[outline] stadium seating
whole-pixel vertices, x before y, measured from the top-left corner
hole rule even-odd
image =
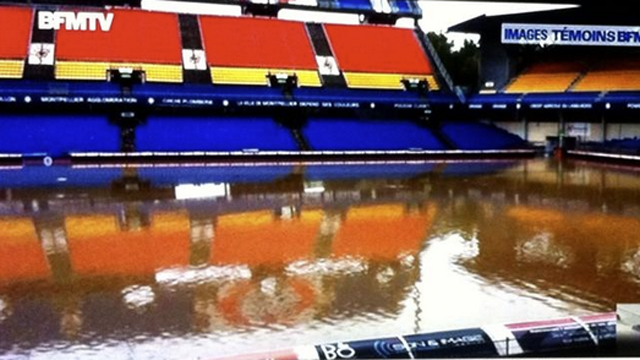
[[[119,128],[109,122],[106,116],[50,115],[0,115],[0,153],[20,153],[27,154],[31,153],[48,154],[52,156],[58,156],[73,152],[86,152],[101,151],[116,152],[120,150],[120,135]]]
[[[207,59],[214,84],[239,84],[268,85],[267,74],[295,74],[298,79],[298,84],[302,86],[321,86],[314,53],[304,23],[262,18],[243,18],[200,16],[200,22]]]
[[[390,5],[393,13],[402,14],[408,14],[419,15],[423,13],[419,5],[415,1],[411,0],[389,0]]]
[[[405,79],[418,79],[427,81],[430,89],[435,90],[439,89],[439,85],[435,80],[430,63],[415,34],[410,29],[402,29],[385,26],[364,25],[358,26],[326,24],[325,30],[339,65],[345,77],[348,87],[355,88],[403,89],[401,81]]]
[[[606,62],[588,58],[572,61],[545,61],[533,64],[521,74],[512,80],[505,89],[505,93],[515,94],[520,93],[548,93],[581,92],[626,91],[640,90],[640,59],[630,58],[607,59]]]
[[[526,148],[526,142],[519,137],[497,127],[480,123],[468,122],[462,123],[450,122],[442,125],[442,131],[460,150],[480,150]]]
[[[8,7],[0,7],[0,79],[9,78],[22,78],[24,67],[24,62],[27,57],[29,47],[33,10],[28,8]]]
[[[222,117],[218,118],[204,117],[173,117],[151,116],[146,123],[138,127],[136,135],[136,145],[138,151],[240,151],[249,149],[265,151],[272,150],[283,150],[294,151],[298,150],[296,143],[289,130],[279,125],[268,118],[238,118]]]
[[[537,63],[531,66],[520,75],[514,79],[506,88],[505,93],[560,92],[567,91],[578,78],[586,67],[582,63],[575,61],[565,61],[563,62],[547,62]]]
[[[181,41],[177,14],[125,9],[114,9],[109,11],[117,21],[113,21],[110,31],[75,31],[62,28],[56,32],[56,56],[55,75],[57,79],[68,80],[106,80],[108,69],[130,68],[136,70],[145,70],[147,82],[182,82]]]
[[[349,10],[360,10],[369,11],[373,10],[371,0],[336,0],[335,2],[337,8]]]
[[[356,150],[406,150],[413,149],[436,150],[444,150],[444,145],[436,139],[428,129],[420,127],[416,124],[407,121],[389,120],[382,121],[353,119],[321,119],[315,118],[309,120],[303,132],[313,150],[339,150],[343,151]]]
[[[605,62],[597,62],[576,85],[572,91],[619,91],[640,90],[640,58],[622,58],[618,59],[609,59]]]

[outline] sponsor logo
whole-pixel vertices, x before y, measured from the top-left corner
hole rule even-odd
[[[349,359],[353,359],[356,355],[356,351],[347,344],[343,343],[338,343],[336,344],[330,344],[320,345],[320,348],[326,360]]]

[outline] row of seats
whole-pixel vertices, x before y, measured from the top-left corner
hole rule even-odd
[[[527,147],[526,143],[522,138],[496,126],[492,125],[475,122],[454,122],[442,124],[442,133],[451,140],[458,149],[465,150],[505,149],[521,149]]]
[[[580,144],[580,149],[589,151],[598,152],[606,152],[629,155],[640,155],[640,138],[635,137],[631,138],[612,139],[602,142],[588,142]]]
[[[55,78],[61,80],[107,80],[107,69],[128,68],[144,70],[147,82],[183,82],[183,69],[209,71],[214,84],[268,85],[268,74],[296,74],[299,86],[318,87],[323,85],[321,73],[342,74],[349,88],[403,89],[402,79],[426,80],[432,89],[439,89],[430,62],[415,33],[411,30],[385,26],[324,24],[323,29],[334,56],[317,56],[316,47],[304,23],[267,18],[198,16],[203,49],[183,49],[178,14],[126,9],[115,9],[107,11],[114,16],[110,31],[79,31],[62,28],[56,32],[54,44],[30,43],[31,23],[35,16],[31,8],[0,7],[0,78],[22,78],[26,59],[30,65],[55,65]]]
[[[505,89],[505,93],[525,93],[564,92],[568,91],[577,92],[623,91],[640,90],[640,58],[636,59],[627,59],[609,60],[605,62],[597,61],[566,61],[546,62],[534,64],[514,79]]]
[[[298,151],[301,146],[295,140],[292,131],[266,117],[243,118],[223,117],[187,117],[153,116],[136,128],[135,143],[137,151],[241,151],[245,150],[276,151]],[[0,153],[47,153],[56,157],[71,152],[118,152],[120,148],[120,133],[117,126],[110,123],[105,116],[32,116],[6,115],[0,117]],[[412,122],[399,120],[371,120],[310,118],[300,131],[312,150],[325,151],[353,151],[440,150],[447,149],[437,132]],[[473,150],[524,148],[525,144],[520,138],[496,127],[478,123],[446,123],[441,127],[445,135],[458,149]]]

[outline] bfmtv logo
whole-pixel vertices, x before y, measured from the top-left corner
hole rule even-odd
[[[104,32],[108,32],[113,24],[114,18],[114,13],[84,12],[80,12],[76,13],[72,12],[62,12],[40,11],[38,14],[38,29],[43,30],[60,30],[64,24],[65,30],[80,31],[95,31],[99,29]]]

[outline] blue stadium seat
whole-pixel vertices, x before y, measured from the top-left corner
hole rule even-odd
[[[6,153],[41,154],[46,153],[52,156],[58,156],[73,152],[92,152],[96,151],[109,152],[120,151],[120,132],[118,127],[110,123],[106,116],[54,115],[0,115],[0,153]]]
[[[420,127],[416,124],[408,121],[390,120],[381,121],[352,119],[317,119],[310,119],[303,131],[313,150],[337,150],[341,151],[354,150],[406,150],[410,149],[443,150],[444,146],[428,129]]]
[[[339,9],[356,10],[372,11],[373,9],[371,2],[368,0],[335,0],[336,4]]]
[[[422,13],[420,6],[413,0],[389,0],[392,10],[392,12],[397,14],[404,15],[402,14],[411,15],[421,15]]]
[[[605,145],[610,148],[616,149],[627,150],[635,150],[640,149],[640,139],[636,138],[624,138],[622,139],[613,139],[605,142]]]
[[[245,149],[256,149],[265,151],[280,150],[296,151],[298,148],[289,130],[279,125],[268,118],[185,117],[152,116],[147,119],[146,123],[137,128],[136,139],[136,150],[141,151],[241,151]]]
[[[482,150],[505,149],[525,148],[526,144],[524,140],[517,136],[497,127],[480,123],[464,122],[466,123],[446,123],[442,125],[442,130],[443,134],[453,141],[457,148],[464,150]]]

